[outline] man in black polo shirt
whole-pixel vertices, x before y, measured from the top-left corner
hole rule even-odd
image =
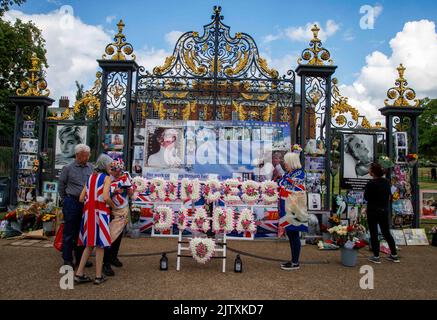
[[[73,250],[75,253],[75,262],[77,266],[81,259],[83,248],[77,246],[77,242],[79,234],[83,210],[83,204],[78,200],[81,192],[93,170],[93,166],[88,162],[90,155],[90,148],[84,144],[80,144],[75,147],[75,160],[71,163],[63,167],[59,180],[59,190],[60,196],[63,202],[64,227],[63,234],[63,243],[62,256],[64,261],[64,265],[70,265],[74,268],[73,259]]]

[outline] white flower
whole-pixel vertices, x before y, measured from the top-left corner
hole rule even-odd
[[[183,178],[181,184],[181,193],[180,191],[182,201],[186,201],[190,200],[195,201],[199,200],[201,198],[200,189],[200,183],[198,179],[190,180],[186,178]]]
[[[173,221],[173,211],[170,207],[166,206],[160,206],[155,209],[154,216],[154,224],[155,230],[159,231],[163,231],[168,230],[172,227]],[[159,219],[156,219],[157,216],[159,216]]]
[[[134,184],[136,187],[136,192],[141,193],[142,193],[146,190],[147,186],[147,180],[144,178],[140,176],[137,176],[132,179],[133,186]]]
[[[213,203],[220,199],[221,195],[220,188],[221,190],[221,184],[219,180],[215,179],[210,179],[206,181],[205,186],[207,190],[207,192],[205,192],[205,197],[207,202],[209,203]]]
[[[191,230],[196,231],[204,232],[205,233],[209,231],[210,225],[206,210],[202,207],[195,209],[195,213],[192,220],[191,226]]]
[[[166,191],[167,196],[170,201],[174,201],[177,200],[178,196],[178,181],[174,179],[171,179],[171,180],[167,182]]]
[[[184,207],[182,207],[179,212],[178,216],[176,220],[178,227],[178,228],[180,231],[184,231],[187,227],[188,223],[188,209]]]
[[[151,200],[159,200],[164,201],[166,197],[166,191],[165,193],[166,185],[166,181],[162,178],[158,177],[151,180],[150,189],[151,192],[149,196]]]
[[[239,233],[246,232],[255,233],[256,231],[256,226],[254,220],[253,212],[250,209],[246,208],[241,211],[236,224],[236,229]]]
[[[276,203],[278,200],[278,186],[276,182],[272,181],[264,181],[261,185],[262,194],[262,198],[265,204],[267,204],[267,205]]]
[[[240,191],[239,191],[238,187],[240,184],[239,180],[235,179],[227,179],[224,183],[224,201],[228,203],[233,203],[242,201],[238,195]]]
[[[213,212],[213,220],[212,229],[215,233],[219,233],[222,232],[227,233],[231,232],[234,228],[234,213],[232,209],[233,208],[230,208],[216,207]],[[222,218],[224,221],[224,225],[222,225],[221,220]]]
[[[259,183],[258,183],[254,181],[248,180],[243,182],[242,187],[242,193],[243,191],[242,197],[241,197],[244,202],[248,204],[252,204],[256,202],[259,198]]]
[[[195,260],[199,263],[200,263],[204,264],[210,260],[214,253],[215,249],[215,242],[213,239],[207,238],[199,238],[197,237],[190,240],[189,247],[192,255]]]

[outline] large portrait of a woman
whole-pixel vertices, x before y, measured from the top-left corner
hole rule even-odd
[[[55,153],[56,151],[55,162],[55,169],[60,169],[74,161],[75,157],[75,147],[79,144],[86,143],[87,128],[86,126],[66,125],[57,126],[56,142],[56,146]]]
[[[183,164],[184,151],[183,147],[184,143],[183,129],[168,128],[162,127],[156,127],[152,135],[149,135],[147,165],[151,167],[176,167]]]
[[[368,134],[344,134],[343,147],[343,179],[372,179],[368,171],[371,163],[374,161],[375,145],[375,136]]]

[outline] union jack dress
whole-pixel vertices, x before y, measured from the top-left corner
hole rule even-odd
[[[96,246],[101,248],[110,247],[111,245],[111,239],[109,226],[110,216],[110,209],[103,199],[103,194],[104,182],[107,175],[103,173],[93,173],[89,178],[86,185],[86,196],[80,231],[78,244],[81,246],[92,247]]]

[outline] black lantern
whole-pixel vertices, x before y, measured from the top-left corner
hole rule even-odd
[[[242,271],[242,261],[239,254],[238,256],[237,254],[236,260],[235,258],[234,268],[234,272],[241,273]]]
[[[160,270],[163,271],[167,271],[168,269],[168,259],[166,255],[166,253],[163,253],[161,258],[160,261]]]

